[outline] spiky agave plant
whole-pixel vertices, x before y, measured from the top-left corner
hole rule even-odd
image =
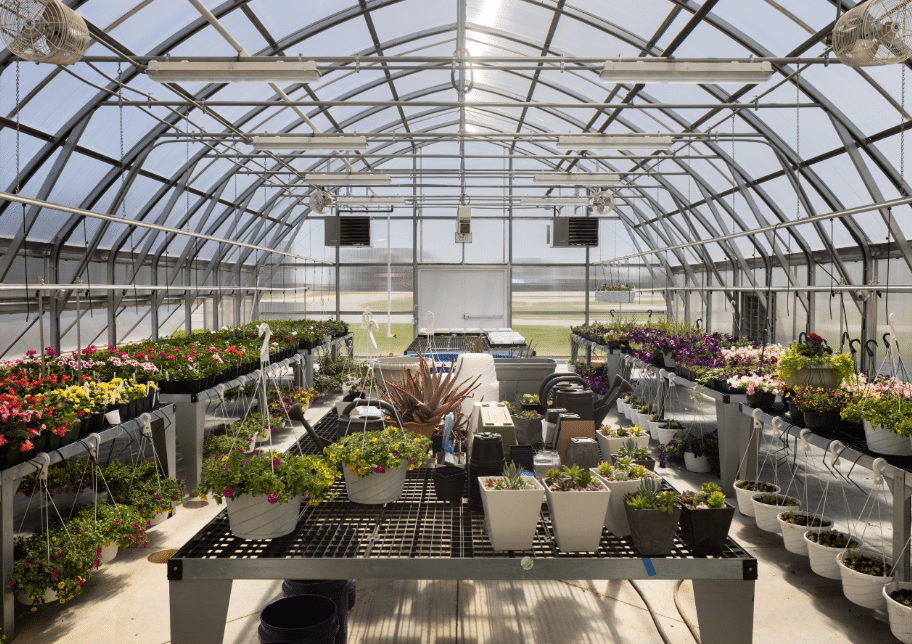
[[[429,364],[425,357],[419,351],[420,367],[415,373],[409,370],[404,371],[402,375],[389,381],[387,395],[389,401],[400,413],[404,422],[429,423],[438,423],[448,414],[453,412],[458,429],[466,422],[460,411],[461,405],[479,385],[480,375],[468,383],[461,383],[459,378],[462,366],[455,368],[455,361],[451,362],[449,371],[445,373]]]
[[[523,468],[515,463],[511,462],[504,469],[500,479],[488,479],[485,483],[486,488],[494,490],[522,490],[535,488],[535,485],[526,477],[522,476]]]

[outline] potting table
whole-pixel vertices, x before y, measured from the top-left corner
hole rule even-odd
[[[747,403],[747,395],[723,393],[688,380],[662,368],[648,364],[630,355],[624,355],[624,361],[629,364],[651,372],[660,380],[656,401],[659,414],[664,415],[664,402],[670,383],[691,389],[703,396],[712,399],[715,404],[719,442],[721,487],[726,496],[734,495],[734,482],[738,479],[752,479],[757,477],[757,465],[758,435],[752,431],[753,425],[750,418],[746,418],[741,414],[739,405]]]
[[[893,580],[898,581],[912,581],[912,553],[905,546],[912,530],[912,456],[891,456],[878,454],[869,450],[864,435],[850,429],[844,422],[825,429],[809,430],[801,423],[794,423],[786,414],[787,408],[780,403],[762,409],[754,408],[745,404],[740,406],[741,415],[749,421],[758,442],[767,426],[779,431],[786,441],[790,437],[794,439],[794,451],[798,453],[800,439],[803,434],[808,443],[828,452],[832,462],[834,455],[844,466],[839,470],[850,476],[852,468],[859,467],[873,471],[875,459],[883,459],[886,463],[878,466],[884,476],[889,479],[893,500],[893,549],[892,556],[894,564]]]
[[[618,538],[605,531],[596,553],[561,553],[554,544],[548,508],[544,506],[531,552],[494,552],[483,528],[483,512],[470,510],[467,503],[452,504],[436,501],[430,468],[408,472],[405,490],[397,502],[376,507],[347,502],[344,485],[338,482],[339,499],[304,509],[294,532],[283,538],[267,541],[250,541],[232,537],[224,510],[168,560],[167,573],[169,578],[171,634],[174,644],[222,643],[233,579],[369,579],[498,580],[535,581],[565,579],[693,579],[702,643],[707,644],[747,644],[752,641],[754,588],[758,570],[757,561],[730,538],[722,554],[712,557],[692,555],[678,538],[671,556],[645,559],[635,551],[629,538]],[[334,437],[336,417],[333,409],[314,429],[327,438]],[[310,453],[317,451],[307,435],[288,451]],[[520,564],[524,557],[531,557],[534,565],[526,569]]]
[[[77,457],[88,457],[93,450],[122,436],[138,442],[145,430],[151,437],[156,455],[163,465],[167,476],[177,478],[175,439],[175,410],[173,404],[164,404],[146,413],[151,418],[148,427],[138,417],[112,427],[87,438],[81,439],[46,454],[52,464]],[[2,618],[3,633],[9,640],[15,636],[15,590],[5,583],[13,571],[14,560],[13,545],[15,533],[13,516],[14,510],[14,496],[23,477],[40,470],[43,463],[37,457],[7,469],[0,472],[0,547],[2,554],[0,561],[0,577],[3,581]]]

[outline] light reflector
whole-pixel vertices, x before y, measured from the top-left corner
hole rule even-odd
[[[281,61],[247,61],[243,60],[223,62],[179,61],[163,61],[151,60],[146,71],[150,79],[157,82],[256,82],[264,83],[275,82],[294,82],[309,83],[318,81],[321,75],[314,61],[289,62]]]
[[[608,83],[686,83],[697,84],[701,83],[728,84],[759,83],[764,82],[772,76],[774,67],[768,62],[705,62],[701,63],[668,61],[664,59],[631,62],[611,61],[604,63],[600,76],[602,81]]]
[[[345,136],[323,135],[301,136],[278,136],[254,136],[252,144],[254,148],[261,151],[308,150],[367,150],[367,141],[365,136]]]
[[[565,172],[556,172],[552,173],[542,173],[533,175],[533,183],[541,185],[554,186],[597,186],[597,187],[618,185],[619,181],[619,175],[615,173],[595,173],[579,172],[575,173]]]
[[[373,173],[347,172],[339,172],[337,173],[330,172],[326,173],[305,173],[305,182],[319,186],[373,186],[388,185],[392,182],[389,174]]]
[[[635,136],[613,135],[567,135],[558,137],[557,148],[563,150],[615,149],[626,150],[638,149],[661,150],[667,150],[672,146],[673,140],[671,136]]]

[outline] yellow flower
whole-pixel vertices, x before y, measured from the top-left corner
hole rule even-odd
[[[200,496],[199,494],[199,498],[204,501],[207,500],[207,496],[205,494],[201,494]]]
[[[65,584],[63,583],[65,582],[60,582],[57,587],[59,588],[57,589],[63,589]]]
[[[60,604],[64,604],[66,600],[62,598],[59,601]]]

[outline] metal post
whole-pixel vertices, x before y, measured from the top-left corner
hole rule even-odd
[[[509,167],[508,184],[508,190],[510,198],[508,206],[508,292],[507,313],[506,326],[512,329],[513,323],[512,309],[513,303],[512,299],[513,295],[512,283],[513,275],[513,209],[512,205],[513,185],[513,158],[511,156],[508,162]]]
[[[418,199],[415,199],[413,205],[413,242],[412,265],[412,284],[413,306],[413,338],[417,338],[421,323],[420,312],[418,308],[418,289],[417,285],[418,269],[418,248],[419,244],[418,237]],[[417,159],[413,154],[412,161],[412,165],[413,171],[417,169]],[[414,196],[418,196],[418,186],[413,185],[412,191]],[[423,149],[419,149],[418,155],[422,155]],[[419,176],[419,181],[423,180]]]
[[[893,557],[894,567],[893,578],[897,581],[909,581],[912,577],[910,563],[910,549],[905,547],[912,534],[912,512],[910,512],[910,501],[912,501],[912,489],[906,486],[907,472],[899,468],[894,468],[894,474],[892,483],[893,503]]]
[[[341,289],[340,276],[340,246],[335,246],[335,287],[336,321],[340,320],[341,302],[341,294],[340,287]]]

